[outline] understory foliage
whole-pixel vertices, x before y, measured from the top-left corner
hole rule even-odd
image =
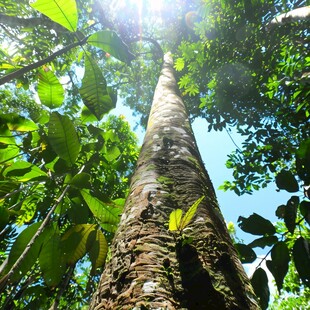
[[[99,280],[108,252],[109,243],[117,227],[127,193],[129,180],[138,155],[137,139],[124,118],[111,115],[104,117],[116,104],[117,93],[109,87],[96,60],[97,53],[102,54],[101,48],[119,61],[130,62],[133,56],[120,38],[113,31],[77,30],[86,27],[77,17],[84,8],[77,8],[75,1],[68,1],[59,7],[52,1],[37,1],[30,6],[25,1],[1,3],[1,11],[5,12],[9,24],[2,27],[11,34],[2,33],[1,70],[4,78],[12,74],[15,82],[0,88],[1,105],[0,122],[0,251],[1,266],[0,287],[1,292],[0,305],[1,309],[23,309],[62,308],[79,309],[88,304]],[[61,57],[47,60],[51,51],[67,51]],[[34,68],[26,67],[43,59],[43,63]],[[19,69],[27,68],[26,74],[19,75]],[[23,33],[30,34],[24,38]]]
[[[182,1],[165,1],[160,13],[150,12],[152,1],[146,1],[142,9],[130,2],[105,1],[57,0],[17,1],[3,0],[0,5],[0,74],[0,165],[0,272],[1,308],[15,309],[60,308],[80,309],[88,303],[108,254],[108,246],[117,226],[127,192],[129,179],[138,155],[137,141],[123,117],[106,116],[116,105],[117,89],[134,112],[141,115],[141,123],[146,124],[153,92],[161,65],[163,50],[173,51],[179,87],[191,118],[204,117],[209,124],[207,130],[230,130],[233,126],[244,138],[244,144],[228,157],[227,167],[233,171],[234,181],[225,181],[221,189],[231,190],[240,195],[264,188],[271,182],[275,182],[279,190],[292,193],[292,197],[274,210],[280,221],[275,224],[255,213],[247,218],[240,216],[238,223],[242,230],[259,237],[249,244],[235,243],[243,263],[250,263],[256,259],[255,247],[270,248],[264,260],[274,278],[279,292],[272,309],[301,308],[309,302],[310,261],[309,238],[310,209],[309,192],[310,177],[309,36],[309,18],[285,19],[280,24],[274,17],[306,6],[306,1]],[[269,300],[268,278],[260,263],[251,280],[262,307],[267,308]]]

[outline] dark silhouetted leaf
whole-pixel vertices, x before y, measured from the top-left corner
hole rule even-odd
[[[259,300],[260,305],[263,310],[267,309],[269,301],[270,295],[268,283],[268,278],[266,273],[264,269],[260,268],[258,268],[254,273],[251,279],[251,283],[253,287],[255,293]]]
[[[277,237],[272,235],[273,236],[265,236],[257,239],[253,241],[249,244],[247,245],[250,246],[252,248],[258,247],[265,248],[267,246],[271,246],[275,244],[278,240],[278,238]]]
[[[239,257],[242,263],[252,263],[257,257],[255,253],[251,247],[244,244],[238,243],[234,245],[235,246],[239,254]]]
[[[286,170],[282,170],[276,177],[276,184],[279,189],[283,189],[289,192],[296,192],[299,190],[299,186],[294,176],[291,172]]]
[[[278,218],[280,218],[284,219],[285,215],[285,213],[286,205],[280,205],[277,209],[275,213]]]
[[[301,279],[306,286],[310,287],[310,246],[308,241],[302,237],[301,237],[296,240],[294,245],[293,248],[293,257],[295,264],[296,268]]]
[[[301,214],[303,215],[307,223],[310,225],[310,202],[308,201],[303,200],[300,204],[300,206],[299,206]]]
[[[266,261],[267,266],[270,271],[274,277],[276,282],[277,287],[279,291],[279,293],[282,288],[283,284],[283,280],[287,273],[288,269],[288,265],[290,260],[289,251],[287,246],[286,243],[281,241],[282,242],[278,242],[272,249],[271,254],[272,261]]]
[[[288,201],[286,206],[285,211],[284,221],[289,232],[293,234],[295,229],[296,223],[297,209],[299,202],[299,198],[296,196],[292,196]]]
[[[275,233],[275,228],[272,223],[259,215],[255,213],[252,214],[252,215],[247,218],[241,217],[241,215],[238,219],[238,226],[244,231],[250,233],[254,235],[271,235]]]

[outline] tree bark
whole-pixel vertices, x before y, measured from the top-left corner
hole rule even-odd
[[[112,258],[107,264],[100,281],[97,292],[94,294],[90,309],[212,309],[259,309],[252,288],[234,249],[220,211],[212,184],[202,162],[188,119],[186,110],[178,91],[174,75],[172,58],[168,53],[164,58],[163,68],[155,92],[146,134],[122,217],[112,244]],[[183,215],[193,203],[204,194],[205,198],[199,206],[196,215],[183,232],[184,238],[178,232],[174,234],[168,230],[169,214],[177,208],[183,209]]]

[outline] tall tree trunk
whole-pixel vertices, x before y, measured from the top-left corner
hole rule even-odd
[[[188,119],[185,107],[179,95],[173,71],[173,61],[168,53],[164,59],[163,69],[156,88],[146,134],[120,224],[112,244],[112,257],[105,269],[97,291],[93,298],[90,309],[219,309],[259,309],[254,296],[253,291],[232,244],[219,208],[212,184],[202,162]],[[204,194],[206,198],[201,203],[194,218],[183,233],[188,241],[182,244],[181,238],[172,234],[168,229],[169,214],[178,207],[185,213],[192,204]]]

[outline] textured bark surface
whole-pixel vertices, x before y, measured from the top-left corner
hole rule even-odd
[[[127,200],[120,224],[112,245],[112,259],[107,265],[101,279],[97,292],[93,297],[90,309],[247,309],[259,309],[249,282],[232,244],[217,202],[212,184],[201,160],[182,99],[180,98],[174,77],[171,57],[166,55],[161,75],[155,93],[146,134],[131,186],[130,194]],[[169,214],[176,208],[181,208],[185,212],[202,195],[206,196],[198,208],[196,215],[183,233],[191,242],[182,246],[179,236],[168,231]]]

